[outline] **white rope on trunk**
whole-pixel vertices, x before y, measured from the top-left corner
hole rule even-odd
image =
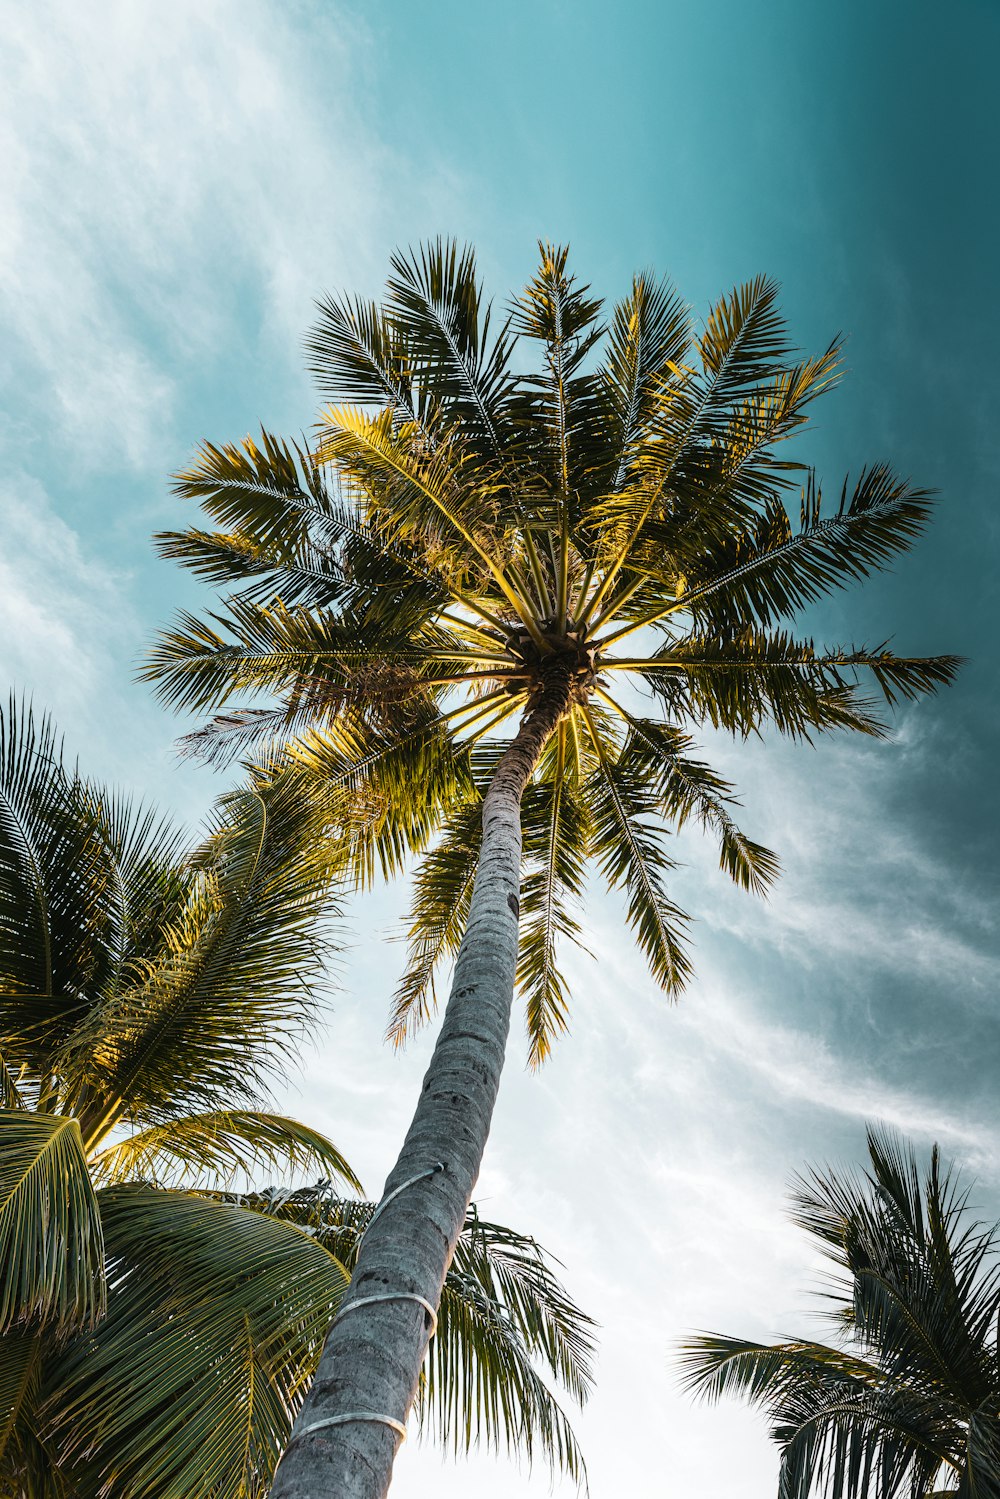
[[[356,1310],[367,1305],[398,1300],[411,1300],[421,1305],[431,1318],[432,1323],[430,1337],[434,1336],[437,1329],[437,1312],[430,1302],[420,1294],[404,1291],[391,1291],[358,1298],[348,1303],[337,1315],[335,1322]]]
[[[389,1427],[397,1433],[402,1442],[406,1439],[406,1428],[401,1422],[387,1415],[369,1412],[350,1412],[327,1417],[308,1424],[293,1434],[282,1456],[286,1455],[292,1444],[301,1438],[320,1429],[343,1424],[361,1422],[383,1424]]]
[[[436,1161],[433,1165],[410,1177],[385,1196],[377,1206],[372,1215],[365,1230],[367,1232],[381,1212],[401,1193],[425,1178],[435,1175],[445,1170],[444,1163]]]

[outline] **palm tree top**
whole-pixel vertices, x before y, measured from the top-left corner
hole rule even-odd
[[[326,787],[356,879],[394,872],[413,849],[423,854],[411,916],[411,961],[398,993],[392,1032],[399,1038],[429,1013],[436,962],[455,950],[470,892],[479,798],[517,723],[561,693],[559,719],[525,796],[521,979],[535,1061],[566,1022],[566,991],[556,958],[558,941],[579,935],[575,910],[588,860],[627,897],[629,919],[658,982],[675,993],[689,974],[683,914],[666,893],[666,830],[693,819],[719,839],[721,865],[743,887],[762,892],[778,872],[777,858],[737,827],[732,787],[696,757],[691,732],[709,725],[743,737],[769,727],[801,739],[832,729],[884,732],[861,678],[884,703],[913,698],[952,679],[956,657],[902,658],[883,645],[819,647],[789,627],[805,607],[905,552],[926,526],[932,499],[879,464],[867,469],[827,507],[816,479],[781,446],[805,424],[810,403],[838,378],[839,344],[807,357],[793,349],[777,309],[777,286],[760,276],[720,300],[699,328],[670,284],[641,274],[604,323],[602,303],[570,273],[567,249],[541,244],[539,270],[501,318],[484,298],[471,250],[444,239],[392,258],[384,302],[324,297],[306,349],[326,406],[308,447],[264,434],[236,445],[205,444],[176,487],[201,503],[216,529],[165,533],[160,549],[229,591],[221,608],[202,619],[186,614],[157,643],[146,670],[165,702],[197,712],[226,708],[190,741],[210,758],[267,756],[277,744]],[[265,694],[267,706],[238,704],[243,694]],[[794,486],[801,491],[794,521],[785,503]]]
[[[791,1217],[817,1241],[834,1271],[822,1301],[837,1338],[832,1345],[800,1339],[769,1345],[708,1333],[691,1340],[683,1352],[684,1383],[706,1399],[739,1392],[769,1413],[772,1437],[781,1451],[780,1499],[805,1499],[815,1491],[836,1499],[926,1499],[1000,1492],[1000,1364],[996,1335],[1000,1310],[1000,1227],[976,1221],[967,1189],[934,1147],[923,1171],[913,1148],[889,1130],[868,1130],[868,1169],[817,1171],[797,1181]]]

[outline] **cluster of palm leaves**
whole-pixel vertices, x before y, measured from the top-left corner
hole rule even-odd
[[[371,1204],[335,1191],[360,1186],[340,1151],[317,1131],[266,1109],[267,1082],[314,1019],[326,952],[321,932],[336,896],[330,853],[303,836],[309,809],[284,786],[256,779],[222,797],[204,840],[192,852],[177,829],[68,769],[50,725],[13,706],[0,717],[0,1474],[3,1499],[112,1495],[117,1499],[227,1499],[264,1494],[346,1285]],[[448,1446],[464,1450],[476,1442],[540,1453],[579,1478],[584,1470],[573,1433],[540,1369],[578,1400],[589,1392],[593,1325],[571,1302],[533,1240],[471,1215],[456,1258],[421,1391],[420,1422]],[[321,1176],[309,1190],[232,1193],[261,1175]]]
[[[558,944],[581,938],[576,910],[589,862],[626,900],[628,918],[657,981],[675,993],[689,974],[684,914],[668,894],[668,830],[692,820],[718,839],[722,867],[742,886],[760,893],[777,874],[777,858],[738,828],[731,787],[696,755],[691,730],[710,725],[743,737],[768,727],[803,739],[831,729],[883,732],[859,675],[888,703],[927,692],[954,675],[955,658],[903,659],[882,646],[818,648],[785,622],[831,590],[863,577],[911,545],[929,516],[929,496],[876,465],[827,507],[814,477],[782,450],[838,374],[838,346],[806,358],[792,348],[776,306],[776,284],[759,277],[718,302],[700,330],[671,286],[641,275],[604,324],[599,301],[569,273],[567,251],[543,246],[539,269],[499,327],[484,298],[471,252],[442,241],[393,259],[384,303],[326,298],[307,349],[327,406],[310,449],[265,434],[238,444],[205,444],[177,491],[200,502],[214,526],[164,534],[161,551],[228,590],[221,607],[200,619],[186,613],[155,647],[147,672],[165,702],[196,712],[221,709],[189,742],[212,761],[281,752],[322,786],[355,880],[397,873],[410,853],[420,853],[410,917],[410,960],[397,991],[390,1033],[400,1040],[432,1011],[436,968],[455,953],[468,916],[483,794],[511,736],[558,663],[574,676],[572,702],[545,748],[524,798],[519,986],[526,1002],[531,1059],[543,1060],[568,1017]],[[802,490],[794,521],[785,502],[792,485]]]
[[[699,1337],[685,1349],[687,1387],[708,1398],[740,1393],[767,1411],[781,1455],[779,1499],[801,1499],[820,1491],[835,1499],[963,1499],[1000,1494],[1000,1227],[977,1223],[969,1207],[969,1192],[942,1163],[936,1146],[923,1176],[913,1150],[885,1131],[869,1131],[869,1171],[815,1173],[797,1183],[792,1217],[817,1241],[836,1273],[825,1301],[839,1337],[833,1346],[801,1339],[767,1346],[718,1334]]]

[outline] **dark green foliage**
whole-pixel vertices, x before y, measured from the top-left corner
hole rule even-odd
[[[826,1301],[839,1338],[833,1346],[799,1340],[764,1346],[715,1334],[694,1339],[683,1352],[687,1388],[709,1399],[737,1392],[767,1411],[781,1455],[780,1499],[804,1499],[819,1492],[833,1499],[924,1499],[948,1493],[964,1499],[1000,1493],[1000,1355],[996,1338],[1000,1308],[1000,1229],[976,1222],[969,1209],[969,1193],[941,1163],[936,1146],[923,1175],[913,1150],[887,1131],[869,1132],[870,1169],[865,1173],[817,1172],[798,1182],[792,1218],[818,1241],[837,1272]]]

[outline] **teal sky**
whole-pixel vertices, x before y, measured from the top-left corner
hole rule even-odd
[[[693,1411],[674,1386],[670,1343],[695,1325],[763,1337],[800,1330],[815,1264],[781,1215],[785,1183],[806,1160],[857,1157],[866,1118],[882,1117],[961,1156],[980,1177],[983,1212],[1000,1216],[997,900],[997,390],[1000,132],[995,104],[1000,11],[991,0],[931,3],[680,0],[328,3],[186,0],[152,8],[120,0],[0,0],[6,85],[0,104],[0,389],[0,646],[9,679],[51,709],[86,767],[198,820],[218,787],[210,771],[178,763],[170,745],[179,728],[131,678],[145,640],[195,588],[151,554],[150,532],[186,521],[167,480],[201,438],[236,439],[260,423],[293,433],[310,426],[315,407],[298,352],[316,294],[340,287],[376,292],[393,246],[442,232],[473,240],[499,301],[529,274],[538,237],[571,242],[577,272],[612,299],[640,266],[668,272],[696,308],[761,270],[778,278],[794,336],[809,349],[847,332],[847,375],[802,448],[837,490],[845,472],[881,459],[942,494],[933,532],[892,574],[832,599],[807,621],[818,637],[969,656],[957,687],[900,715],[891,744],[708,746],[743,791],[747,829],[782,853],[786,876],[766,907],[725,887],[708,849],[685,837],[675,894],[696,916],[698,976],[678,1010],[667,1010],[620,937],[617,908],[596,899],[588,914],[598,965],[574,960],[574,1031],[540,1079],[526,1076],[516,1042],[479,1193],[491,1215],[533,1232],[564,1259],[568,1284],[604,1326],[599,1392],[579,1422],[595,1495],[679,1493],[769,1499],[775,1467],[759,1422],[735,1408]],[[406,897],[381,891],[358,909],[330,1024],[286,1101],[331,1133],[377,1191],[411,1106],[428,1046],[395,1059],[379,1043],[399,952],[384,940]],[[483,1457],[451,1469],[413,1443],[400,1460],[400,1494],[542,1495],[548,1483]]]

